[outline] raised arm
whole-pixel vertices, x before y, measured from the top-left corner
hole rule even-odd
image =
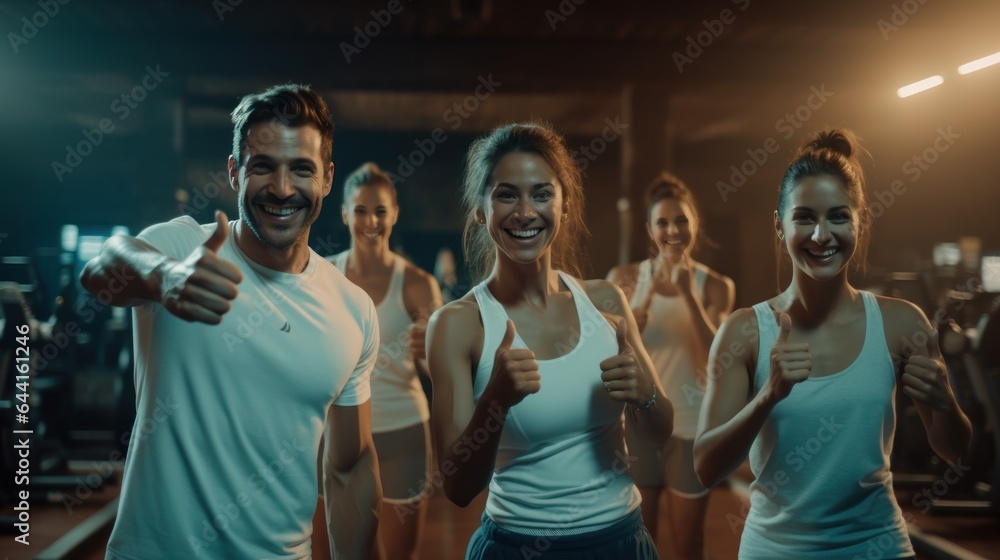
[[[219,324],[237,294],[237,285],[242,279],[242,274],[235,265],[219,258],[217,253],[228,235],[228,224],[224,213],[216,212],[217,228],[205,243],[197,247],[183,260],[170,258],[145,241],[126,236],[114,236],[105,243],[98,256],[87,263],[80,277],[82,286],[93,294],[110,294],[110,304],[117,306],[133,306],[151,302],[160,303],[171,313],[185,320]]]
[[[720,275],[709,274],[705,281],[704,294],[700,296],[694,289],[681,290],[683,300],[687,306],[692,317],[693,329],[699,352],[699,363],[707,363],[709,352],[713,341],[718,329],[733,310],[735,299],[735,286],[731,279]]]
[[[616,400],[621,400],[631,404],[626,420],[635,423],[641,433],[656,445],[663,444],[673,432],[673,407],[663,389],[658,376],[642,342],[641,333],[623,292],[619,287],[607,281],[591,280],[584,284],[592,302],[615,326],[619,349],[618,354],[601,362],[602,380],[611,383],[608,394]],[[643,407],[652,400],[652,407],[640,411],[635,407]]]
[[[413,357],[420,373],[426,374],[427,370],[426,361],[426,338],[427,324],[430,316],[442,306],[442,297],[439,285],[435,277],[412,265],[407,267],[404,295],[404,302],[407,312],[413,321],[408,329],[408,340],[409,352]]]
[[[618,286],[624,294],[626,301],[631,302],[638,282],[639,264],[630,264],[614,267],[608,274],[606,280]],[[645,296],[634,308],[629,303],[636,326],[637,332],[642,333],[646,328],[648,321],[648,314],[654,290],[649,286]]]
[[[794,384],[808,378],[812,366],[807,344],[787,342],[792,323],[786,314],[781,317],[781,332],[770,353],[771,366],[765,386],[751,398],[750,374],[759,337],[754,311],[743,308],[732,315],[719,329],[710,350],[708,385],[702,408],[694,449],[695,470],[701,483],[707,487],[712,487],[728,477],[746,458],[752,444],[774,406],[789,394]]]
[[[370,558],[378,523],[382,497],[377,458],[372,440],[370,420],[370,400],[356,406],[331,405],[327,418],[322,457],[323,493],[332,560],[366,560]]]
[[[967,452],[971,436],[971,423],[957,403],[950,385],[947,367],[940,353],[937,334],[922,311],[914,305],[905,301],[880,297],[884,309],[888,309],[888,329],[893,330],[898,355],[904,358],[900,380],[903,392],[912,399],[926,432],[928,443],[937,455],[952,464],[957,464],[961,456]]]
[[[465,507],[487,486],[493,475],[497,451],[508,409],[528,395],[540,390],[540,377],[533,353],[525,349],[509,349],[514,337],[513,323],[509,321],[504,339],[494,355],[481,358],[492,360],[494,365],[491,379],[478,404],[474,404],[473,391],[474,362],[472,350],[482,345],[483,329],[479,321],[478,308],[473,302],[463,298],[445,306],[431,317],[428,328],[427,343],[428,364],[434,391],[431,414],[431,429],[445,494],[455,504]]]
[[[623,292],[627,299],[631,299],[637,283],[636,277],[638,269],[637,265],[633,264],[615,266],[611,269],[606,277],[606,280],[618,286]]]

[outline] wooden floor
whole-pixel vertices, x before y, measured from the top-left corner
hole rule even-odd
[[[0,557],[4,560],[26,560],[33,559],[74,527],[78,526],[120,495],[118,483],[111,484],[98,491],[91,490],[84,475],[80,475],[81,484],[65,494],[51,494],[51,503],[31,503],[29,507],[29,517],[30,529],[28,547],[13,540],[17,534],[0,533]],[[104,560],[104,549],[111,531],[106,531],[93,537],[88,549],[92,549],[92,553],[81,554],[78,558],[87,559]],[[0,507],[0,517],[11,517],[16,513],[12,506]]]
[[[82,497],[81,502],[68,509],[65,503],[32,504],[30,546],[26,547],[13,541],[14,535],[0,535],[0,560],[32,559],[72,527],[76,526],[117,496],[118,490],[113,486],[101,492]],[[463,558],[469,538],[479,524],[479,519],[485,503],[485,493],[464,509],[453,505],[439,492],[431,497],[421,550],[421,559],[446,560],[459,560]],[[908,493],[898,492],[898,500],[908,515],[922,530],[945,537],[986,558],[1000,558],[1000,519],[968,517],[931,517],[914,508]],[[706,558],[712,560],[730,560],[736,558],[745,510],[744,505],[733,490],[723,487],[712,490],[706,529]],[[108,531],[95,536],[89,547],[73,556],[73,560],[103,560]],[[657,543],[662,559],[673,558],[664,520],[660,528],[661,541]],[[0,515],[7,516],[13,513],[12,507],[0,508]]]

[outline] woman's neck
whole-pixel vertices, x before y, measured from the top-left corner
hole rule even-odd
[[[686,256],[690,261],[691,255],[686,251],[681,255],[669,252],[661,251],[651,258],[651,260],[656,261],[660,264],[664,264],[672,266],[678,263]]]
[[[792,317],[794,324],[807,327],[815,327],[845,306],[851,305],[858,298],[858,291],[848,283],[846,269],[835,278],[821,283],[798,271],[794,270],[791,284],[779,297],[779,311],[788,312]]]
[[[383,272],[392,267],[395,256],[386,243],[371,247],[362,247],[352,242],[351,248],[348,254],[347,263],[347,268],[362,276],[369,273],[378,272]]]
[[[559,283],[558,274],[551,268],[551,259],[548,253],[536,261],[529,263],[515,263],[499,251],[493,269],[487,280],[487,284],[498,301],[505,305],[514,305],[520,302],[526,302],[535,307],[544,308],[550,295],[559,291]]]

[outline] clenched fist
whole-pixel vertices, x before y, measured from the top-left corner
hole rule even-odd
[[[223,315],[231,309],[231,302],[238,294],[237,286],[242,280],[242,273],[234,264],[218,257],[218,253],[229,233],[227,217],[222,211],[216,211],[217,228],[205,243],[197,248],[182,261],[167,262],[161,271],[160,292],[160,303],[172,314],[187,321],[220,324]]]
[[[530,394],[537,393],[540,389],[540,380],[539,367],[533,351],[526,349],[511,349],[515,334],[515,328],[512,320],[508,319],[505,334],[495,354],[494,365],[489,383],[491,392],[504,408],[508,408],[517,404]]]

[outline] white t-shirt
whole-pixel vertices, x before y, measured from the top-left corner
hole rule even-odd
[[[185,322],[154,303],[134,308],[137,414],[125,467],[119,511],[108,547],[107,559],[252,558],[308,559],[311,554],[311,523],[317,500],[317,456],[329,405],[356,406],[370,399],[369,381],[379,345],[377,316],[369,297],[314,251],[304,273],[293,275],[264,268],[243,255],[231,234],[218,254],[244,273],[237,297],[220,325]],[[200,226],[189,216],[147,228],[138,237],[172,258],[182,259],[208,238],[215,225]]]

